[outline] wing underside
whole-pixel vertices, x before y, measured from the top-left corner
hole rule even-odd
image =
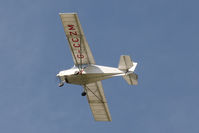
[[[76,13],[60,13],[60,15],[64,29],[69,45],[71,50],[74,62],[76,66],[84,64],[95,64],[95,62],[92,54],[88,44],[86,40],[80,23],[78,17]]]
[[[84,86],[84,88],[87,93],[87,98],[92,112],[95,120],[98,121],[111,121],[111,118],[107,103],[104,93],[101,81],[98,81],[98,82],[87,84]]]

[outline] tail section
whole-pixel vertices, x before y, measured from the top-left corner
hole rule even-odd
[[[133,62],[130,57],[131,56],[125,55],[121,55],[120,58],[118,69],[123,70],[127,70],[131,68],[132,66],[133,68]]]
[[[118,69],[119,69],[125,72],[127,74],[122,77],[127,81],[128,84],[133,85],[137,85],[138,83],[138,75],[134,73],[133,73],[137,65],[137,63],[132,61],[130,57],[131,56],[125,55],[121,55],[119,64]]]
[[[131,74],[125,75],[122,77],[126,80],[129,85],[137,85],[138,83],[138,75],[134,73],[129,73]]]

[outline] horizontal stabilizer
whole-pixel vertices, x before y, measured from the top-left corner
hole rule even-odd
[[[138,83],[138,75],[134,73],[130,73],[132,74],[124,75],[123,78],[125,79],[129,85],[137,85]]]

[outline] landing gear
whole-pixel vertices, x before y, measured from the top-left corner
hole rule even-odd
[[[85,91],[81,93],[82,96],[86,96],[87,93]]]
[[[65,84],[62,82],[61,83],[60,82],[58,86],[61,87]]]

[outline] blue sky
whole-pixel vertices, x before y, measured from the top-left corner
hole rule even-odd
[[[5,133],[75,133],[79,132],[96,133],[119,133],[123,132],[146,133],[185,133],[189,132],[194,133],[199,133],[199,92],[198,88],[199,84],[199,64],[198,60],[199,56],[199,19],[198,14],[199,10],[198,6],[199,2],[195,0],[131,0],[113,1],[101,0],[99,1],[89,0],[17,0],[19,1],[9,0],[5,1],[1,0],[0,5],[0,101],[0,132]],[[103,81],[104,90],[112,117],[113,122],[94,122],[86,97],[81,97],[82,88],[78,86],[68,84],[61,88],[57,87],[55,76],[59,71],[73,66],[73,60],[67,42],[59,15],[60,12],[78,12],[80,20],[88,42],[95,58],[97,64],[117,67],[119,60],[121,54],[127,54],[131,56],[134,61],[138,62],[138,66],[136,72],[139,76],[139,86],[130,86],[120,77],[109,79]]]

